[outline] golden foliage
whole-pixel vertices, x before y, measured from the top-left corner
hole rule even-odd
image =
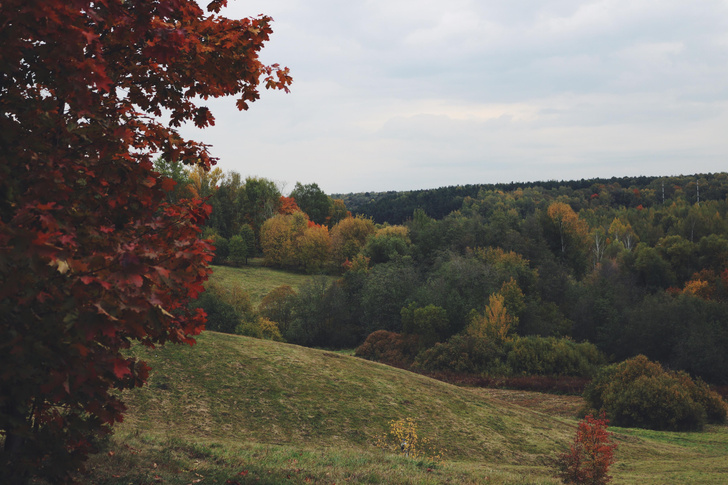
[[[380,448],[395,454],[399,454],[416,459],[423,459],[438,462],[442,460],[442,451],[433,451],[429,438],[418,436],[417,423],[413,418],[409,417],[390,421],[390,428],[388,432],[378,439],[375,445]]]
[[[366,242],[367,238],[371,235],[375,233],[376,229],[372,220],[361,216],[348,217],[340,221],[331,229],[332,253],[334,261],[338,264],[342,264],[347,260],[352,260],[359,252]]]
[[[398,225],[387,225],[376,230],[376,236],[389,236],[398,237],[408,242],[409,242],[409,230],[406,226]]]
[[[467,334],[474,338],[482,340],[491,340],[497,342],[503,342],[507,340],[509,331],[516,322],[513,316],[508,313],[505,303],[505,296],[499,292],[490,295],[489,302],[484,315],[475,314],[472,319],[466,330]]]
[[[331,241],[327,227],[315,225],[305,229],[296,242],[297,250],[296,258],[298,266],[302,266],[309,271],[314,271],[322,268],[328,259],[331,246]]]
[[[503,283],[499,292],[504,297],[504,304],[508,312],[513,317],[513,326],[517,325],[519,319],[518,317],[525,309],[525,296],[518,284],[512,277],[509,280]]]
[[[291,215],[277,215],[266,220],[261,228],[260,237],[260,245],[264,256],[265,264],[273,266],[280,266],[289,264],[288,258],[291,252],[290,223]]]
[[[223,171],[218,166],[207,172],[201,165],[195,165],[190,171],[189,177],[190,183],[196,193],[201,197],[206,197],[211,195],[224,177]]]
[[[263,337],[263,339],[276,341],[280,342],[284,341],[284,340],[280,331],[277,323],[273,321],[263,317],[261,317],[258,321],[259,326]]]
[[[701,298],[705,300],[710,300],[713,295],[713,289],[708,281],[705,281],[701,279],[694,279],[686,282],[683,290],[683,293],[691,294],[697,297]]]
[[[320,270],[328,260],[331,246],[331,241],[328,229],[324,226],[317,225],[311,223],[305,213],[299,211],[292,214],[278,214],[265,221],[261,229],[260,242],[266,264],[271,266],[298,267],[311,271]]]
[[[329,209],[329,214],[327,220],[328,227],[332,227],[342,220],[348,217],[351,217],[351,212],[347,210],[345,203],[342,199],[333,199],[333,203],[331,205]]]
[[[586,246],[589,235],[589,227],[587,223],[579,218],[570,205],[562,202],[554,202],[547,208],[547,214],[557,227],[559,232],[561,244],[561,250],[564,254],[570,246]]]

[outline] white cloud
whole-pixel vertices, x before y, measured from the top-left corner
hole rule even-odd
[[[265,91],[248,112],[237,113],[232,99],[210,103],[219,123],[215,128],[201,132],[185,130],[192,137],[211,144],[224,169],[281,180],[291,188],[296,181],[317,183],[328,192],[361,191],[432,187],[452,184],[725,170],[728,147],[724,133],[728,123],[728,3],[724,0],[598,0],[495,1],[373,0],[346,3],[327,0],[232,1],[227,15],[239,17],[265,13],[275,18],[273,36],[261,55],[264,61],[290,66],[294,80],[291,94]]]

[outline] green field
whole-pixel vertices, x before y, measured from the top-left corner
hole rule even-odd
[[[211,266],[213,273],[210,277],[208,284],[212,284],[230,291],[234,289],[241,289],[249,294],[252,304],[257,306],[265,295],[273,289],[283,285],[291,286],[295,290],[312,277],[311,275],[287,272],[287,271],[261,266],[261,260],[251,260],[249,265],[237,268],[224,266]]]
[[[130,411],[109,444],[109,451],[91,459],[89,483],[120,485],[124,484],[363,483],[554,483],[547,461],[565,448],[573,436],[577,420],[570,417],[578,405],[578,398],[498,390],[460,388],[415,374],[341,354],[237,336],[205,332],[194,347],[168,346],[155,350],[136,348],[135,353],[149,362],[154,370],[146,387],[124,394]],[[617,429],[617,462],[613,468],[614,483],[724,483],[728,467],[728,427],[709,427],[705,433],[666,433]],[[420,461],[383,452],[372,444],[384,433],[390,420],[409,417],[416,419],[420,430],[446,457],[443,462]]]

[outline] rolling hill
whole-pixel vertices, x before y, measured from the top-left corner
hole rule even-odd
[[[90,462],[91,484],[194,483],[557,483],[547,463],[572,440],[577,420],[523,406],[528,400],[480,389],[460,388],[415,374],[341,354],[237,336],[205,332],[194,347],[170,346],[153,350],[136,347],[133,352],[154,367],[147,387],[125,393],[130,412],[108,445],[108,452],[97,456]],[[728,434],[726,427],[714,427],[703,433],[662,433],[617,429],[618,461],[613,470],[616,483],[721,483],[727,468]],[[444,456],[444,461],[418,460],[386,453],[373,445],[392,420],[410,417],[417,421],[420,435],[427,437]]]

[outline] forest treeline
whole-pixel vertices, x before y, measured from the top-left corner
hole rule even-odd
[[[485,374],[588,375],[606,361],[619,361],[642,354],[673,370],[683,370],[714,383],[728,383],[728,229],[728,174],[547,183],[505,189],[480,187],[474,195],[459,196],[457,187],[436,193],[460,205],[440,218],[417,205],[404,221],[376,223],[373,215],[351,215],[344,201],[325,196],[316,185],[297,185],[289,197],[281,196],[272,182],[219,173],[220,178],[209,185],[212,214],[205,232],[215,241],[217,263],[244,264],[245,260],[232,258],[234,238],[243,238],[241,228],[250,226],[248,255],[259,255],[268,266],[333,275],[338,278],[314,278],[297,291],[284,287],[274,290],[258,308],[248,308],[236,317],[244,322],[237,330],[261,336],[255,322],[263,322],[267,333],[301,345],[335,348],[360,346],[362,355],[428,371],[448,370]],[[324,209],[312,216],[305,193],[316,194]]]
[[[337,194],[332,196],[342,200],[352,212],[368,216],[378,223],[401,224],[410,218],[415,209],[422,209],[431,217],[439,219],[460,208],[467,197],[474,198],[482,191],[494,191],[511,192],[519,189],[538,188],[549,191],[562,190],[582,191],[590,196],[606,187],[611,192],[612,204],[629,206],[634,200],[629,192],[634,189],[645,190],[657,197],[650,200],[636,202],[649,204],[658,201],[662,202],[662,197],[671,198],[674,186],[687,187],[692,181],[694,192],[689,199],[695,203],[699,197],[699,179],[703,178],[703,184],[714,177],[711,173],[704,176],[650,177],[646,176],[585,179],[569,181],[551,181],[539,182],[487,184],[473,184],[409,191],[396,191]],[[725,194],[712,193],[707,197],[715,199],[725,198]]]

